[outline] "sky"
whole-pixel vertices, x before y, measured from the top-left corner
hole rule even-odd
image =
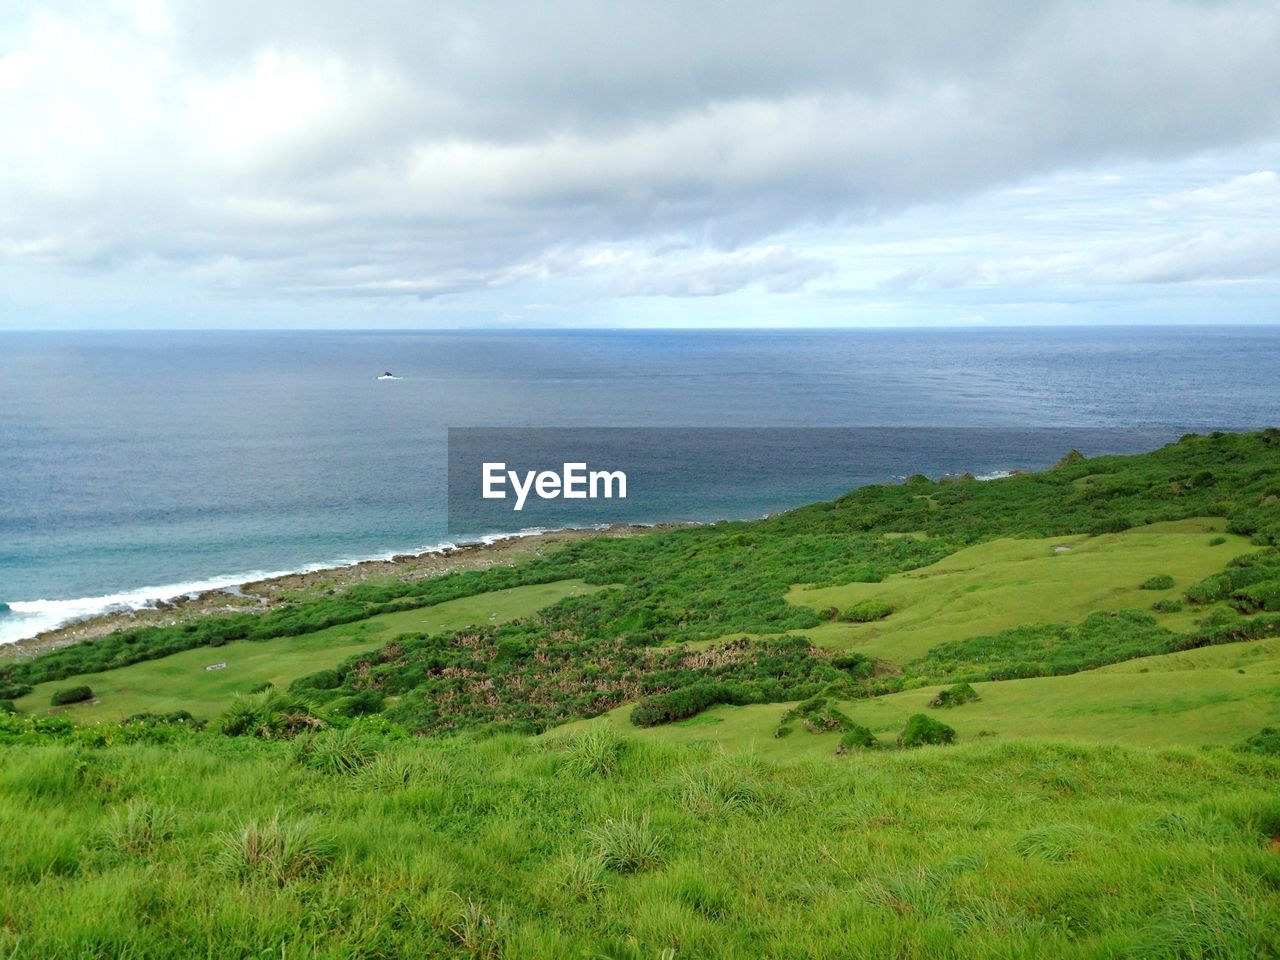
[[[1280,3],[1227,0],[960,0],[801,2],[413,2],[91,0],[0,5],[0,329],[176,328],[830,327],[1280,322]]]

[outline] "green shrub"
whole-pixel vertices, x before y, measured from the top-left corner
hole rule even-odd
[[[882,745],[869,728],[860,724],[852,723],[842,735],[836,750],[836,755],[842,755],[864,749],[879,749]]]
[[[0,713],[17,713],[17,708],[12,699],[0,699]]]
[[[1172,576],[1167,574],[1161,574],[1150,577],[1141,584],[1141,589],[1146,590],[1158,591],[1171,589],[1174,585],[1174,580]]]
[[[302,732],[323,729],[327,724],[315,715],[313,704],[305,698],[271,689],[261,693],[237,696],[229,708],[216,720],[216,729],[227,736],[252,736],[262,739],[291,738]]]
[[[630,715],[630,722],[637,727],[650,727],[692,717],[710,706],[733,701],[731,690],[723,685],[708,681],[700,681],[641,701],[633,709]]]
[[[303,692],[313,690],[331,690],[340,686],[341,680],[337,671],[332,669],[325,669],[296,679],[289,686],[289,692]]]
[[[1227,542],[1226,536],[1215,536],[1209,540],[1209,546],[1216,546],[1221,545]]]
[[[927,745],[941,745],[954,743],[957,732],[951,727],[924,714],[914,714],[908,721],[904,729],[897,739],[899,747],[909,748]]]
[[[93,699],[92,689],[86,685],[78,685],[71,687],[61,688],[53,692],[50,703],[55,706],[77,703]]]
[[[32,691],[33,687],[28,684],[0,684],[0,699],[11,700],[16,700],[27,695]]]
[[[1124,532],[1132,528],[1135,524],[1132,518],[1121,515],[1115,515],[1093,524],[1088,530],[1089,535],[1094,537],[1112,533]]]
[[[1256,734],[1249,737],[1235,748],[1241,752],[1254,753],[1272,756],[1280,756],[1280,730],[1272,727],[1264,727]]]
[[[854,604],[842,612],[840,618],[845,621],[861,623],[877,621],[885,618],[894,612],[894,607],[886,601],[875,598],[870,598]]]
[[[371,715],[378,713],[382,710],[385,698],[381,691],[371,689],[358,692],[349,696],[341,697],[328,704],[326,708],[329,715],[345,717],[355,717]]]
[[[1184,610],[1184,602],[1178,598],[1165,598],[1152,603],[1152,610],[1162,613],[1175,613]]]
[[[864,655],[856,653],[848,653],[836,657],[831,660],[831,665],[837,669],[845,672],[856,678],[861,679],[873,676],[875,671],[875,663],[873,659]]]
[[[821,733],[851,729],[854,725],[846,715],[833,705],[829,696],[820,694],[803,701],[783,715],[776,736],[786,736],[781,732],[785,726],[790,733],[790,725],[795,721],[801,721],[809,733]]]
[[[978,693],[969,683],[960,683],[942,690],[930,701],[929,706],[936,708],[946,708],[955,707],[970,702],[980,700]]]

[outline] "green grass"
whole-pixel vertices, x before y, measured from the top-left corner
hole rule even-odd
[[[1224,522],[1217,518],[1197,518],[1161,523],[1113,534],[1029,539],[1003,538],[963,549],[934,564],[891,576],[879,583],[858,583],[822,588],[794,587],[787,599],[819,610],[833,606],[842,610],[864,600],[883,599],[895,608],[885,620],[869,623],[829,623],[801,632],[816,644],[898,662],[914,659],[940,643],[994,633],[1021,625],[1078,622],[1093,612],[1131,608],[1150,611],[1153,595],[1141,586],[1153,574],[1170,573],[1179,584],[1189,585],[1222,569],[1230,557],[1258,550],[1243,537],[1226,535],[1228,545],[1209,547],[1209,540],[1224,529]],[[1156,615],[1159,624],[1178,631],[1188,630],[1204,611],[1190,610]]]
[[[1280,724],[1280,640],[1262,640],[1143,658],[1073,675],[972,684],[981,699],[949,710],[930,711],[927,705],[946,685],[922,687],[891,695],[836,704],[851,721],[868,727],[882,739],[891,743],[913,713],[930,712],[956,729],[962,742],[992,736],[1002,739],[1054,739],[1158,747],[1192,747],[1234,744],[1264,726]],[[700,725],[678,724],[642,729],[630,725],[626,706],[595,720],[570,724],[550,733],[552,737],[600,726],[647,741],[687,744],[705,742],[729,749],[751,749],[776,760],[831,755],[839,741],[839,733],[810,734],[800,728],[781,740],[773,735],[792,703],[714,707],[699,715]]]
[[[235,641],[219,647],[203,647],[105,672],[85,674],[40,684],[15,703],[20,710],[36,713],[62,714],[84,721],[115,721],[143,711],[162,713],[185,709],[199,719],[210,719],[226,708],[232,697],[268,681],[282,689],[298,677],[332,667],[351,656],[379,648],[403,632],[437,632],[505,622],[531,614],[565,597],[584,595],[596,589],[575,579],[513,588],[445,602],[433,606],[384,615],[307,634],[262,641]],[[83,683],[92,687],[95,697],[93,701],[56,708],[49,704],[54,690]],[[226,663],[225,669],[206,670],[209,665]]]
[[[608,766],[575,763],[574,745],[510,737],[477,741],[389,740],[360,731],[373,758],[344,772],[298,763],[288,744],[233,741],[205,733],[170,746],[120,745],[94,749],[59,743],[9,745],[0,772],[0,955],[13,958],[476,957],[735,958],[1258,957],[1280,948],[1276,853],[1268,847],[1280,824],[1274,789],[1280,761],[1235,754],[989,742],[774,766],[754,754],[624,741],[610,749]]]

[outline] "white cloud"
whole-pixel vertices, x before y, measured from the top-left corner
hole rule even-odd
[[[601,296],[715,296],[739,291],[794,292],[838,272],[899,291],[1005,284],[1142,284],[1273,275],[1273,251],[1262,236],[1278,216],[1274,170],[1239,171],[1216,185],[1172,183],[1145,196],[1146,233],[1111,244],[1079,214],[1109,215],[1094,195],[1116,187],[1097,168],[1140,161],[1173,172],[1206,153],[1280,140],[1280,9],[1266,2],[1129,0],[1103,5],[976,0],[894,6],[819,2],[684,8],[678,17],[655,5],[380,4],[357,13],[342,3],[67,2],[0,16],[0,125],[12,134],[0,156],[0,255],[18,262],[104,272],[146,261],[201,288],[276,296],[427,299],[569,280]],[[998,238],[957,230],[949,253],[927,224],[903,235],[912,210],[957,208],[975,196],[1010,204],[1016,194],[1047,230],[1035,238],[1004,222]],[[1075,196],[1044,180],[1075,171]],[[1016,234],[1030,249],[1005,250]]]

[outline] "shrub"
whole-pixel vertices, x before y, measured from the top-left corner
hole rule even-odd
[[[1211,546],[1217,546],[1226,543],[1226,537],[1222,536],[1215,536],[1209,540],[1208,545]]]
[[[86,685],[79,685],[71,687],[61,688],[53,692],[50,703],[55,706],[77,703],[92,699],[93,693],[90,687]]]
[[[381,691],[370,689],[340,698],[328,705],[327,709],[329,714],[345,717],[354,717],[365,716],[379,713],[382,709],[385,698]]]
[[[782,716],[776,736],[784,736],[791,731],[791,723],[797,720],[801,721],[808,732],[817,734],[826,732],[847,730],[854,726],[851,720],[831,703],[831,697],[824,695],[816,695],[800,703]]]
[[[291,738],[304,731],[323,729],[327,724],[313,713],[313,705],[304,698],[279,692],[273,689],[257,694],[236,696],[229,708],[216,720],[216,729],[227,736],[254,736],[262,739]]]
[[[904,729],[897,739],[899,747],[909,748],[927,745],[941,745],[954,743],[956,736],[956,731],[948,725],[922,714],[914,714],[908,721]]]
[[[1178,598],[1164,598],[1153,603],[1152,608],[1154,611],[1162,613],[1175,613],[1184,610],[1184,602]]]
[[[1280,730],[1272,727],[1263,727],[1260,731],[1245,740],[1235,748],[1240,752],[1254,753],[1272,756],[1280,756]]]
[[[882,745],[868,727],[854,723],[843,733],[836,751],[836,755],[842,755],[859,750],[870,749],[879,749]]]
[[[0,699],[11,700],[16,700],[32,692],[33,687],[28,684],[0,684]]]
[[[341,682],[340,676],[335,669],[326,669],[298,678],[289,685],[289,692],[300,692],[312,690],[331,690],[337,688]]]
[[[1135,525],[1133,519],[1125,516],[1118,515],[1110,517],[1092,525],[1088,531],[1089,535],[1094,537],[1112,533],[1117,533],[1127,531]]]
[[[885,618],[894,612],[894,607],[886,601],[876,598],[870,598],[859,602],[844,610],[841,615],[842,620],[861,623],[877,621]]]
[[[831,661],[831,665],[837,669],[848,673],[854,677],[860,679],[871,677],[875,670],[875,664],[873,659],[859,653],[850,653],[835,657]]]
[[[640,727],[650,727],[692,717],[710,706],[733,701],[732,693],[725,685],[707,681],[700,681],[662,694],[656,695],[638,703],[630,713],[630,723]]]
[[[0,713],[17,713],[16,705],[12,699],[0,699]]]
[[[1174,580],[1172,576],[1167,574],[1161,574],[1150,577],[1141,584],[1141,589],[1146,590],[1158,591],[1171,589],[1174,585]]]
[[[929,704],[930,707],[939,708],[955,707],[970,702],[980,700],[978,693],[969,683],[960,683],[940,691]]]

